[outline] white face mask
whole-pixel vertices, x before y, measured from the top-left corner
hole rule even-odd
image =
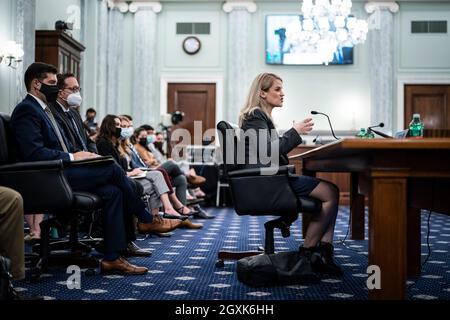
[[[69,106],[80,106],[82,102],[82,98],[80,94],[81,93],[71,93],[67,98],[67,100],[66,100]]]

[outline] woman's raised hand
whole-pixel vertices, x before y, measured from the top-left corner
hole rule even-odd
[[[300,134],[307,134],[312,130],[314,123],[312,122],[312,118],[307,118],[302,121],[293,121],[293,128]]]

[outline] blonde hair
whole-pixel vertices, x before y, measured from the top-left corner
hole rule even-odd
[[[260,92],[263,91],[267,92],[273,84],[275,80],[283,81],[280,77],[275,74],[271,73],[261,73],[254,79],[251,86],[245,103],[243,107],[240,111],[239,118],[239,126],[241,126],[244,121],[255,109],[259,108],[263,110],[267,114],[269,118],[273,121],[273,120],[268,111],[269,106],[265,100],[261,99]]]
[[[120,155],[124,157],[129,156],[127,157],[131,157],[132,152],[129,146],[130,144],[130,142],[128,138],[126,139],[120,139],[118,145],[118,150]]]

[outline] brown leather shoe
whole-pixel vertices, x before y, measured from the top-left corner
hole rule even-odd
[[[150,223],[138,223],[137,226],[139,233],[143,234],[156,233],[164,233],[172,231],[178,227],[181,223],[181,220],[169,219],[155,219]]]
[[[189,219],[186,220],[181,222],[180,226],[178,227],[180,228],[195,229],[199,229],[203,228],[203,224],[195,224]]]
[[[199,186],[205,183],[206,179],[204,177],[200,176],[198,176],[188,175],[187,177],[186,175],[187,181],[188,183],[193,186]]]
[[[102,260],[101,263],[101,272],[104,273],[115,273],[133,275],[139,275],[144,274],[148,272],[148,269],[145,267],[141,267],[131,264],[125,259],[121,257],[119,257],[119,258],[113,261],[108,261]]]

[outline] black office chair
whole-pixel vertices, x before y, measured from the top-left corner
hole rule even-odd
[[[90,246],[78,241],[78,218],[80,214],[89,214],[101,208],[101,200],[97,195],[86,192],[73,192],[63,173],[64,163],[60,160],[14,163],[14,143],[11,138],[11,134],[9,126],[10,116],[0,112],[0,185],[13,189],[20,193],[24,202],[24,214],[30,214],[45,213],[53,216],[40,224],[41,230],[41,238],[40,243],[34,246],[33,251],[39,251],[38,261],[32,271],[34,280],[38,279],[41,273],[46,270],[49,265],[65,265],[76,264],[83,267],[94,267],[98,266],[98,260],[86,256],[91,250]],[[50,242],[50,227],[56,227],[63,231],[68,225],[70,229],[69,240]],[[51,250],[70,250],[72,254],[63,256],[59,255],[50,255]],[[111,159],[103,159],[104,162],[114,161]],[[74,165],[86,165],[79,162]]]
[[[240,169],[237,160],[237,145],[241,142],[238,127],[225,121],[220,121],[217,125],[224,172],[224,178],[229,182],[234,208],[238,215],[272,215],[280,217],[265,223],[265,245],[263,250],[240,252],[219,251],[216,267],[224,267],[224,260],[235,260],[263,253],[269,254],[274,253],[274,228],[280,229],[282,237],[290,237],[290,226],[298,217],[298,212],[309,213],[317,213],[321,211],[322,202],[317,199],[309,197],[297,197],[291,187],[288,179],[289,175],[295,172],[294,166],[281,166],[275,174],[270,174],[270,168]],[[227,151],[233,153],[228,155]]]

